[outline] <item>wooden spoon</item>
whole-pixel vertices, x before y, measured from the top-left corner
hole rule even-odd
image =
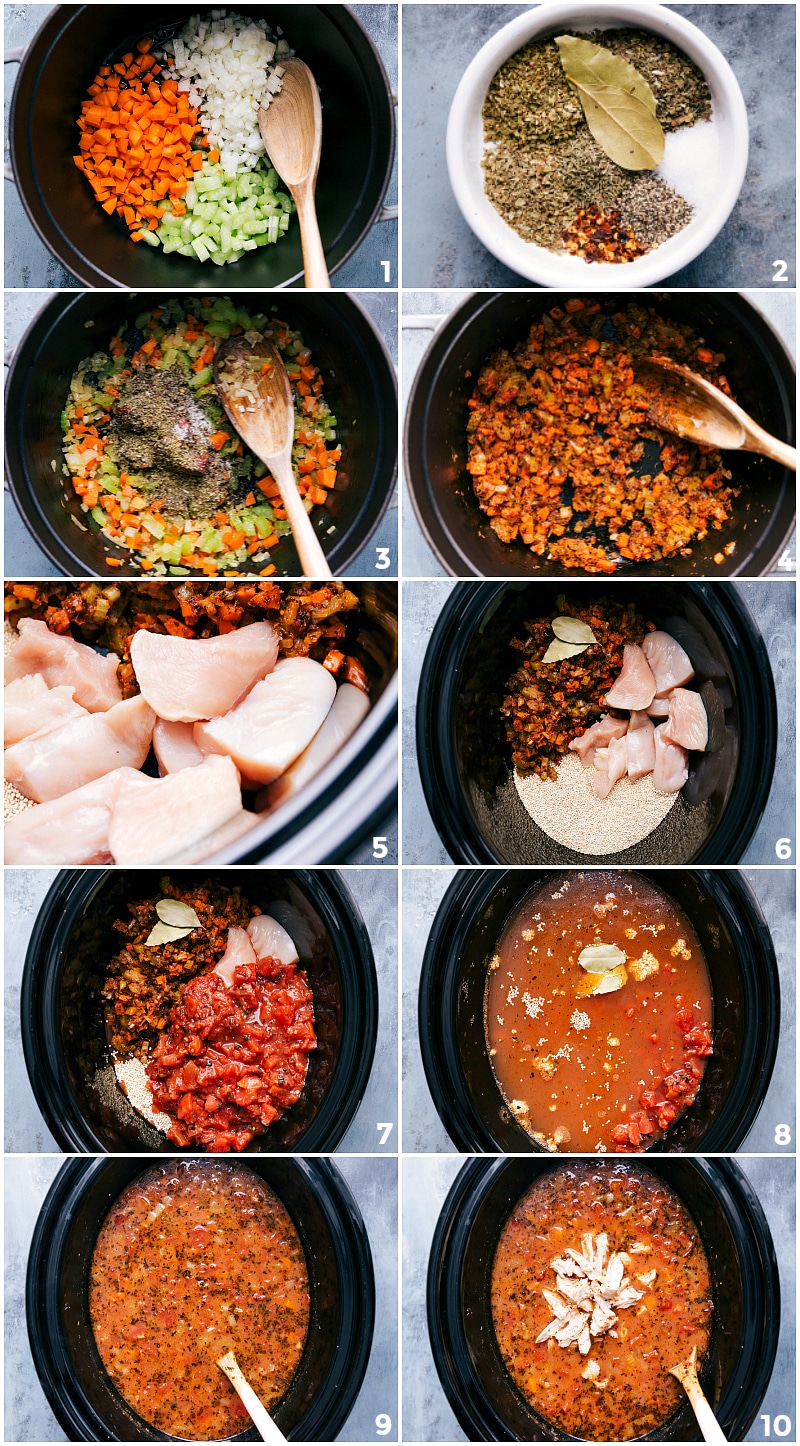
[[[330,288],[330,282],[318,225],[314,196],[321,150],[322,122],[320,99],[314,76],[306,64],[297,58],[283,62],[282,88],[272,99],[268,108],[259,107],[258,120],[264,145],[271,161],[295,201],[300,228],[306,288]]]
[[[704,1440],[711,1443],[725,1443],[727,1440],[700,1385],[696,1370],[696,1346],[686,1360],[668,1369],[683,1387],[693,1409]]]
[[[240,335],[222,343],[215,354],[213,366],[215,386],[229,418],[248,447],[267,466],[279,489],[282,503],[291,527],[304,576],[314,578],[331,577],[332,573],[298,491],[291,460],[294,432],[294,407],[289,379],[281,355],[272,343],[262,338],[252,343]],[[242,395],[233,379],[241,374],[257,393],[254,401]]]
[[[262,1439],[277,1446],[286,1443],[286,1439],[244,1376],[236,1360],[234,1353],[231,1351],[217,1361],[218,1366],[228,1378],[245,1406]]]
[[[645,360],[635,366],[636,379],[647,387],[650,401],[648,416],[655,424],[688,440],[717,447],[724,450],[742,449],[764,455],[796,471],[796,449],[774,438],[754,422],[746,412],[716,387],[689,369],[673,363]]]

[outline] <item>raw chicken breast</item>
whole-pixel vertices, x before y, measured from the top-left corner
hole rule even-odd
[[[230,927],[228,933],[226,951],[212,971],[220,976],[228,987],[234,983],[234,971],[236,967],[256,963],[256,955],[249,937],[244,929],[237,927]]]
[[[622,670],[605,697],[605,704],[610,707],[637,710],[644,710],[651,704],[656,691],[656,681],[641,647],[631,644],[624,644]]]
[[[22,618],[18,624],[19,638],[5,659],[5,683],[33,673],[40,673],[48,687],[73,686],[75,701],[91,712],[105,711],[121,701],[122,694],[117,675],[119,659],[115,653],[103,655],[86,645],[51,631],[43,621]]]
[[[11,864],[63,866],[70,865],[86,865],[112,862],[108,836],[111,815],[121,780],[127,776],[135,779],[141,777],[135,770],[120,769],[47,803],[26,810],[12,817],[5,825],[5,863]]]
[[[155,780],[134,772],[127,773],[121,782],[109,829],[109,846],[115,862],[122,865],[155,864],[171,860],[181,851],[197,843],[241,811],[240,777],[230,758],[206,758],[201,765]]]
[[[256,806],[274,809],[292,797],[318,774],[344,745],[360,725],[370,708],[369,699],[363,691],[351,684],[345,683],[338,687],[332,706],[322,725],[310,744],[288,769],[256,799]]]
[[[655,729],[655,763],[653,773],[653,785],[656,792],[666,794],[678,792],[688,780],[688,754],[685,748],[671,742],[664,737],[664,726]]]
[[[605,800],[616,782],[627,773],[628,761],[626,737],[612,739],[607,748],[598,748],[594,754],[594,765],[591,775],[592,786],[598,798]]]
[[[60,726],[71,718],[86,716],[87,711],[74,701],[74,686],[59,686],[50,690],[40,674],[30,674],[15,679],[4,688],[4,745],[8,746],[34,734],[42,734]]]
[[[673,690],[670,695],[670,709],[668,719],[661,729],[665,739],[686,749],[701,752],[705,750],[708,739],[708,718],[703,701],[699,693],[679,687]]]
[[[336,684],[330,672],[309,658],[292,658],[281,661],[264,681],[257,683],[242,702],[224,716],[195,724],[194,737],[200,748],[209,753],[228,754],[247,779],[267,784],[280,776],[307,747],[322,725],[332,706],[336,691]]]
[[[671,690],[691,680],[694,675],[692,664],[686,652],[669,633],[661,631],[654,631],[646,636],[641,647],[656,680],[656,696],[663,696]]]
[[[627,758],[627,773],[632,782],[653,771],[655,763],[655,728],[653,722],[645,713],[635,712],[631,715],[628,732],[626,736]]]
[[[172,862],[181,865],[193,865],[208,861],[229,848],[246,834],[251,833],[254,828],[266,815],[255,814],[242,808],[222,825],[175,853]],[[219,862],[231,862],[224,858]]]
[[[255,682],[265,677],[274,668],[278,652],[278,636],[269,623],[259,622],[220,636],[208,639],[188,639],[140,630],[133,637],[130,648],[132,664],[142,693],[160,718],[170,721],[192,722],[225,714],[242,698]]]
[[[274,958],[283,964],[288,965],[298,961],[298,953],[293,940],[284,928],[270,915],[264,914],[252,918],[247,927],[247,932],[258,959]]]
[[[607,747],[612,740],[622,737],[626,733],[628,725],[627,720],[614,718],[607,715],[589,727],[584,733],[570,742],[569,749],[578,753],[583,760],[592,749]]]
[[[121,767],[140,768],[149,752],[156,716],[142,697],[138,696],[116,704],[104,713],[88,713],[40,736],[30,736],[5,751],[4,759],[5,778],[25,796],[41,803],[53,800]]]
[[[662,697],[656,696],[646,710],[649,717],[656,718],[666,718],[669,713],[669,692]]]
[[[162,777],[200,764],[205,756],[194,741],[193,732],[194,724],[190,722],[170,722],[157,717],[153,733],[153,747],[159,767],[159,772]]]

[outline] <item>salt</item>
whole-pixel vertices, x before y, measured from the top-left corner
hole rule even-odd
[[[713,116],[710,120],[697,122],[692,126],[667,133],[664,159],[653,174],[675,190],[687,200],[695,212],[694,221],[703,220],[713,207],[717,194],[714,182],[723,164],[720,149],[720,129]]]

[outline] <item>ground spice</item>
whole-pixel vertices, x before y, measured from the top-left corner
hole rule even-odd
[[[209,517],[221,506],[228,493],[228,466],[209,445],[213,427],[179,368],[160,370],[149,367],[135,375],[125,387],[115,412],[110,435],[112,453],[122,471],[135,475],[136,482],[145,496],[162,498],[168,513],[181,513],[193,517]]]
[[[682,230],[690,222],[693,212],[692,208],[686,200],[656,176],[641,173],[620,199],[619,206],[620,225],[635,234],[637,240],[645,249],[657,247]]]
[[[645,253],[687,224],[692,209],[684,220],[674,206],[668,221],[675,228],[661,235],[648,207],[644,216],[648,237],[638,231],[622,209],[621,198],[627,195],[635,175],[614,164],[598,146],[588,129],[578,95],[565,76],[553,38],[527,44],[507,60],[492,79],[482,110],[486,148],[483,163],[486,196],[505,221],[526,241],[553,250],[565,249],[587,261],[627,262]],[[657,117],[664,130],[671,131],[711,117],[711,98],[705,78],[692,61],[663,37],[627,27],[580,36],[623,56],[648,80],[657,102]],[[607,225],[615,235],[596,234]]]

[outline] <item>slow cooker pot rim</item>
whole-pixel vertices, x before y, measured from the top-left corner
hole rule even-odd
[[[443,542],[429,526],[417,492],[416,477],[422,469],[420,492],[427,491],[427,463],[423,456],[418,462],[412,434],[418,427],[424,436],[427,430],[427,419],[441,367],[465,330],[483,310],[490,309],[494,298],[505,293],[472,290],[446,314],[431,338],[418,365],[410,388],[403,431],[403,460],[408,492],[416,520],[430,549],[450,577],[486,577],[441,526]],[[796,363],[784,339],[764,312],[743,290],[731,293],[747,308],[753,311],[772,338],[781,359],[792,376],[796,376]],[[792,517],[761,571],[761,576],[770,571],[784,551],[796,528],[796,517]],[[624,581],[648,580],[648,573],[638,575],[626,574]],[[651,294],[654,300],[670,293],[662,286]],[[794,438],[794,422],[790,415],[787,442]],[[575,579],[592,580],[588,574],[577,573]],[[787,387],[786,400],[790,411],[792,399]],[[738,575],[738,569],[723,574],[730,578]],[[531,290],[531,296],[541,296],[540,292]],[[509,579],[514,575],[510,568]]]
[[[108,1151],[85,1118],[72,1094],[62,1061],[58,983],[63,968],[65,951],[77,918],[88,901],[119,875],[117,870],[70,869],[61,871],[53,882],[37,914],[26,955],[21,988],[20,1017],[23,1051],[30,1084],[46,1125],[62,1150],[118,1155],[124,1151]],[[349,1128],[364,1095],[372,1067],[377,1039],[378,995],[374,956],[366,925],[350,889],[338,871],[287,870],[320,913],[335,949],[364,962],[364,971],[340,970],[343,1018],[355,1025],[349,1039],[343,1034],[333,1075],[319,1108],[290,1153],[333,1151]],[[65,928],[69,931],[60,945],[53,938]],[[210,872],[203,865],[197,873]]]
[[[81,564],[65,540],[55,533],[39,507],[37,489],[20,456],[18,470],[10,439],[17,426],[19,417],[18,394],[25,390],[26,379],[36,360],[27,354],[34,349],[39,353],[54,327],[68,319],[70,308],[84,301],[86,293],[59,292],[49,297],[28,324],[10,360],[5,389],[5,425],[4,448],[5,473],[10,491],[19,515],[36,543],[64,576],[79,575]],[[394,416],[384,421],[383,451],[393,458],[383,497],[376,509],[367,533],[361,534],[342,557],[334,556],[347,534],[331,549],[337,577],[346,574],[357,557],[368,544],[387,511],[397,482],[398,456],[392,422],[396,423],[397,401],[397,372],[381,331],[358,297],[350,292],[333,291],[330,296],[322,292],[320,300],[341,307],[345,320],[351,307],[378,351],[379,367],[376,372],[370,359],[373,383],[378,400],[388,381],[388,389],[394,401]],[[175,288],[171,291],[137,292],[137,296],[184,296],[187,288]],[[370,492],[374,489],[376,479],[374,463]],[[31,502],[30,510],[37,517],[29,516],[28,494]],[[43,329],[45,333],[40,342],[36,336]],[[238,296],[240,300],[249,293],[243,290]],[[314,306],[316,293],[310,293]]]
[[[289,1440],[332,1440],[338,1434],[354,1405],[365,1376],[372,1343],[375,1315],[375,1287],[371,1248],[361,1212],[344,1178],[330,1160],[295,1158],[287,1162],[304,1180],[324,1213],[337,1258],[340,1291],[339,1328],[344,1337],[317,1392],[317,1399],[289,1434]],[[107,1157],[67,1161],[59,1170],[39,1211],[30,1246],[26,1274],[26,1325],[35,1368],[50,1407],[70,1440],[115,1440],[88,1401],[82,1408],[62,1393],[70,1378],[69,1354],[60,1332],[60,1300],[47,1297],[40,1278],[56,1252],[60,1264],[75,1207],[90,1184],[115,1162]],[[153,1439],[174,1440],[151,1427]],[[249,1440],[252,1434],[250,1430],[232,1439]],[[349,1261],[354,1268],[348,1271],[340,1268]],[[150,1166],[142,1159],[142,1173]]]
[[[454,1180],[437,1220],[430,1251],[426,1283],[426,1312],[435,1366],[449,1403],[469,1439],[513,1441],[517,1439],[504,1423],[476,1380],[469,1380],[469,1400],[465,1399],[458,1386],[458,1369],[453,1358],[457,1349],[473,1372],[468,1344],[464,1339],[460,1308],[461,1259],[475,1217],[499,1174],[520,1162],[516,1157],[468,1160]],[[749,1179],[732,1160],[684,1157],[681,1163],[694,1169],[719,1200],[740,1253],[741,1274],[745,1287],[751,1279],[760,1280],[764,1289],[763,1309],[757,1317],[748,1289],[743,1290],[743,1329],[761,1327],[761,1349],[749,1365],[745,1380],[738,1380],[744,1367],[741,1349],[715,1414],[730,1413],[734,1439],[742,1439],[757,1411],[769,1382],[778,1348],[781,1291],[777,1259],[769,1225]],[[658,1175],[675,1163],[675,1157],[647,1157],[642,1164]],[[525,1156],[534,1174],[557,1167],[559,1162],[546,1157]],[[732,1207],[749,1228],[746,1235],[733,1230],[729,1213]],[[560,1439],[581,1440],[560,1432]]]
[[[27,177],[30,169],[31,188],[38,193],[39,185],[34,168],[27,164],[28,137],[27,115],[18,105],[23,81],[28,82],[27,68],[38,42],[44,39],[45,30],[58,20],[70,21],[84,7],[80,5],[57,5],[45,18],[25,47],[11,97],[8,128],[9,148],[14,184],[29,220],[48,251],[80,282],[94,288],[116,287],[126,289],[125,284],[93,266],[72,245],[47,207],[43,208],[62,244],[74,260],[68,261],[57,253],[47,234],[47,228],[39,218],[28,193]],[[392,90],[384,63],[376,44],[349,4],[338,6],[356,27],[376,66],[383,85],[387,108],[389,139],[387,158],[374,206],[363,227],[346,252],[328,268],[334,274],[354,255],[380,216],[391,177],[396,145],[396,121]],[[303,272],[299,271],[275,287],[279,291],[298,284],[303,278]],[[35,89],[38,79],[31,77],[31,90]],[[325,10],[332,7],[321,5],[320,9]]]
[[[450,716],[450,734],[444,762],[449,770],[457,754],[455,723],[458,675],[477,626],[485,619],[492,602],[506,592],[536,587],[534,580],[460,581],[454,584],[433,626],[422,663],[415,714],[417,756],[423,791],[432,820],[454,864],[506,864],[510,861],[496,855],[481,834],[458,784],[448,788],[441,779],[440,748],[430,746],[437,733],[437,719]],[[735,793],[747,790],[754,797],[738,830],[722,816],[696,856],[688,864],[737,864],[757,828],[769,796],[777,747],[777,703],[771,667],[763,639],[748,609],[731,582],[708,583],[688,578],[663,584],[687,591],[715,611],[714,626],[722,633],[729,654],[745,651],[760,664],[760,688],[751,694],[765,714],[758,738],[751,732],[742,741],[754,764],[750,783],[742,758],[725,812],[728,816]],[[658,586],[655,580],[623,580],[617,586],[627,588]],[[728,613],[743,627],[741,639],[734,636]],[[578,579],[573,586],[599,586],[597,579]],[[479,610],[474,604],[483,592],[487,603]],[[772,773],[764,770],[763,759],[772,760]],[[731,837],[736,839],[737,853],[729,852]],[[548,586],[558,586],[558,579],[548,579]],[[586,867],[596,861],[587,855]]]
[[[504,1153],[475,1105],[462,1068],[455,1032],[455,998],[459,983],[462,953],[475,922],[476,911],[486,908],[509,874],[528,874],[521,866],[506,868],[461,871],[450,883],[437,909],[425,947],[418,993],[418,1034],[424,1071],[434,1106],[455,1147],[462,1152]],[[763,1017],[758,1033],[745,1029],[736,1079],[718,1118],[713,1121],[697,1149],[672,1151],[669,1134],[656,1148],[644,1151],[649,1156],[662,1153],[709,1154],[739,1150],[759,1112],[774,1068],[780,1023],[780,981],[773,941],[756,896],[740,871],[690,870],[711,897],[732,934],[749,955],[760,955],[768,985],[759,994]],[[644,866],[613,866],[614,871],[654,875],[653,882],[660,886],[660,871]],[[529,1137],[520,1127],[519,1153],[539,1154]],[[756,991],[755,981],[746,974],[743,978],[747,1007],[752,1004]],[[564,872],[567,866],[542,866],[536,870],[540,878]],[[752,1072],[754,1088],[748,1090],[741,1076]],[[508,923],[508,909],[502,923],[497,925],[497,936]]]

